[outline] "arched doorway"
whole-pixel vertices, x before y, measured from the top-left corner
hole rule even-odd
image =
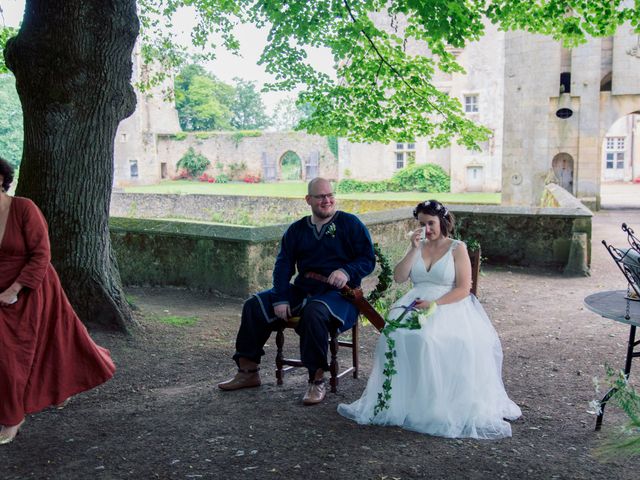
[[[281,171],[280,180],[285,181],[298,180],[302,180],[302,163],[300,158],[295,152],[291,151],[287,151],[281,156],[280,161],[280,173]]]
[[[569,192],[573,194],[573,183],[574,161],[571,155],[564,153],[559,153],[552,159],[552,169],[559,182],[559,185]]]

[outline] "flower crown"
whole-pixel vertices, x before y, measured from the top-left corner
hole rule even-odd
[[[449,214],[448,209],[443,205],[439,202],[435,200],[430,200],[420,203],[413,211],[413,215],[415,219],[421,209],[427,210],[433,210],[438,216],[445,217]]]

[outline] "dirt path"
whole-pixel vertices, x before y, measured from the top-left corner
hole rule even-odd
[[[524,417],[513,423],[513,438],[499,441],[454,440],[431,437],[394,428],[357,426],[336,414],[337,403],[356,400],[366,384],[376,335],[369,326],[362,330],[362,379],[344,379],[337,394],[331,394],[323,405],[303,408],[300,399],[307,378],[302,371],[288,376],[283,387],[277,387],[273,373],[274,344],[267,348],[262,388],[225,394],[215,388],[215,383],[234,372],[230,359],[242,301],[170,289],[130,289],[146,331],[132,339],[96,332],[96,341],[110,349],[118,366],[116,377],[102,387],[76,397],[64,410],[49,410],[29,417],[20,436],[13,444],[0,448],[0,478],[7,479],[186,479],[353,478],[357,479],[464,478],[606,479],[634,477],[634,464],[625,461],[601,462],[591,452],[624,418],[615,408],[608,410],[602,433],[593,432],[595,418],[586,412],[588,402],[596,397],[591,377],[603,375],[603,364],[622,365],[628,329],[584,309],[582,299],[594,291],[625,287],[622,278],[599,242],[604,238],[620,244],[623,238],[619,226],[623,220],[640,230],[640,211],[611,211],[599,213],[594,220],[592,277],[567,279],[556,273],[487,267],[480,281],[480,298],[501,336],[505,355],[504,378],[508,393],[522,408]],[[179,327],[159,323],[156,317],[170,314],[199,317],[195,325]],[[287,345],[295,347],[292,336]]]

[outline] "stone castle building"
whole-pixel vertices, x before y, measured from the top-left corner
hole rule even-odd
[[[151,183],[175,175],[177,162],[190,146],[206,155],[212,162],[212,171],[243,162],[249,172],[268,180],[281,179],[282,161],[291,152],[296,153],[301,162],[300,179],[306,179],[319,174],[334,179],[350,178],[372,180],[388,178],[409,163],[437,163],[451,174],[451,191],[502,191],[503,204],[538,205],[545,181],[553,181],[592,205],[598,202],[601,182],[640,180],[640,37],[626,24],[613,37],[593,39],[570,50],[548,37],[521,32],[501,32],[488,23],[486,35],[459,51],[454,52],[467,74],[446,74],[438,72],[434,82],[460,101],[465,113],[494,133],[478,152],[471,152],[454,143],[447,149],[431,150],[425,139],[417,138],[411,143],[373,144],[356,144],[340,139],[337,151],[330,148],[327,138],[291,132],[265,132],[259,136],[245,137],[232,133],[214,133],[180,134],[176,110],[159,95],[139,97],[139,107],[135,114],[120,125],[116,142],[116,185]],[[409,46],[413,53],[431,54],[418,44]],[[375,19],[381,24],[390,19]]]
[[[191,148],[207,157],[211,163],[206,173],[214,177],[220,173],[258,176],[265,181],[276,181],[282,179],[282,161],[293,156],[299,163],[299,178],[305,180],[319,175],[334,179],[338,179],[337,144],[334,153],[328,138],[297,132],[181,132],[177,113],[173,102],[165,100],[169,85],[166,81],[147,94],[137,91],[137,109],[133,115],[121,122],[116,135],[114,160],[115,164],[114,187],[154,184],[176,176],[178,172],[177,164],[183,155]],[[138,52],[134,54],[132,82],[137,82],[147,74],[143,68]]]

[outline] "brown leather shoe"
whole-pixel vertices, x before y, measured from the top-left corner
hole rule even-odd
[[[261,380],[258,372],[259,368],[254,369],[239,369],[235,376],[229,380],[218,384],[219,388],[226,391],[230,391],[247,388],[257,387],[261,385]]]
[[[307,390],[303,398],[303,404],[308,406],[309,405],[314,405],[322,402],[326,395],[326,385],[324,379],[322,380],[317,380],[310,382]]]

